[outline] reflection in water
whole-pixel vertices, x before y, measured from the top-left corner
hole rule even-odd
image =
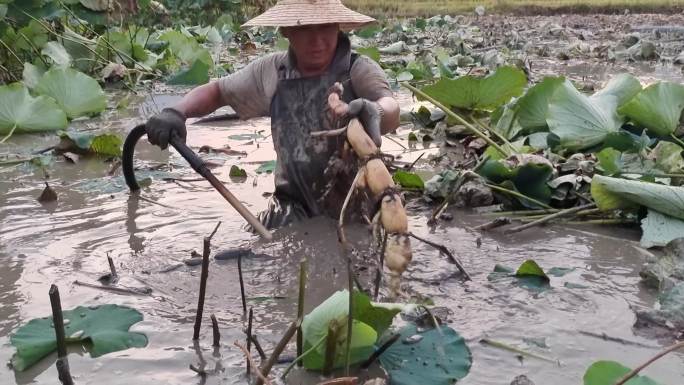
[[[130,248],[133,253],[137,255],[143,253],[144,249],[144,244],[145,238],[137,234],[140,232],[135,219],[138,217],[139,199],[139,194],[131,193],[127,200],[126,220],[125,222],[127,231],[129,235],[128,242]]]

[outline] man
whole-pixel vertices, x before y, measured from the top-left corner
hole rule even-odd
[[[335,129],[332,122],[358,116],[377,145],[381,144],[379,135],[395,130],[399,123],[399,107],[390,90],[385,74],[377,64],[368,58],[351,53],[349,40],[342,32],[373,23],[374,19],[348,9],[338,0],[280,0],[275,6],[243,25],[279,27],[282,34],[291,43],[288,52],[274,53],[256,60],[232,75],[193,89],[176,105],[151,118],[147,124],[149,142],[166,149],[171,134],[186,139],[185,119],[203,116],[225,105],[231,106],[242,119],[270,115],[274,145],[277,156],[275,175],[276,190],[267,211],[260,215],[260,220],[269,228],[280,227],[294,220],[326,213],[335,217],[344,196],[339,193],[349,189],[351,180],[342,172],[337,174],[329,167],[339,155],[344,141],[344,137],[312,138],[310,132]],[[328,91],[337,81],[343,85],[342,100],[347,104],[346,108],[331,110],[327,108]]]

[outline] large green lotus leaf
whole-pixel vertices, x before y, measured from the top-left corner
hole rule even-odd
[[[497,132],[498,134],[507,139],[514,139],[523,129],[523,128],[516,119],[516,112],[515,101],[513,101],[500,107],[492,114],[492,125],[491,129]],[[495,119],[494,114],[498,111],[500,111],[500,115]]]
[[[390,385],[452,385],[467,375],[472,364],[472,355],[463,338],[458,333],[448,326],[442,325],[439,330],[435,329],[419,333],[414,324],[409,324],[400,330],[399,340],[389,347],[379,358],[382,366],[388,372],[390,379]],[[416,335],[421,337],[416,343],[403,343],[408,338],[416,339]],[[381,340],[378,345],[385,341]]]
[[[640,245],[646,248],[657,247],[661,247],[666,245],[673,240],[684,236],[684,220],[679,219],[666,215],[654,210],[648,209],[648,215],[641,221],[642,235]]]
[[[621,106],[628,102],[642,90],[640,82],[631,74],[624,73],[615,76],[600,90],[590,97],[595,100],[609,96],[613,96],[617,98],[617,105]]]
[[[623,207],[628,204],[633,203],[645,206],[649,208],[672,216],[680,219],[684,219],[684,187],[667,186],[660,184],[595,175],[592,181],[592,195],[599,208],[603,210],[608,210]]]
[[[55,99],[62,109],[66,112],[68,117],[72,119],[77,117],[94,115],[103,111],[106,107],[106,98],[102,89],[96,80],[80,72],[70,68],[52,68],[43,75],[38,84],[35,90],[40,94],[49,96]]]
[[[584,385],[613,385],[625,375],[631,371],[629,368],[625,367],[619,363],[614,361],[596,361],[587,370],[584,376],[583,381]],[[660,385],[649,377],[637,375],[624,384],[627,385]]]
[[[97,42],[89,39],[68,28],[67,26],[64,26],[63,39],[61,40],[62,44],[73,60],[73,66],[78,69],[85,72],[89,72],[96,64],[94,61],[95,57],[94,51],[97,49]]]
[[[323,338],[327,336],[329,325],[334,324],[338,330],[336,356],[333,367],[339,367],[345,364],[346,352],[346,336],[349,305],[349,291],[343,290],[335,293],[305,316],[302,325],[305,351],[314,346]],[[377,341],[378,331],[382,332],[388,328],[399,309],[390,309],[383,307],[375,307],[365,294],[354,292],[354,299],[353,320],[350,363],[358,363],[368,358],[373,351],[373,344]],[[311,353],[304,357],[303,364],[308,369],[322,369],[324,363],[325,347],[326,343],[322,343]]]
[[[609,133],[618,131],[622,124],[622,120],[618,116],[616,110],[618,100],[616,96],[608,95],[601,98],[591,99],[581,93],[567,80],[557,88],[552,97],[548,108],[547,121],[550,131],[559,137],[561,147],[571,150],[581,150],[601,143]]]
[[[67,342],[74,343],[91,342],[90,353],[91,357],[96,357],[109,353],[135,347],[143,347],[147,345],[147,338],[144,334],[129,332],[130,327],[144,318],[136,309],[110,304],[90,307],[79,307],[63,312]],[[12,364],[15,370],[22,371],[28,368],[56,349],[56,340],[52,317],[45,317],[31,320],[25,325],[19,328],[11,338],[11,344],[16,347],[17,351],[12,359]]]
[[[58,106],[52,98],[44,96],[39,96],[35,98],[30,95],[27,88],[22,83],[15,83],[4,86],[0,86],[0,134],[5,135],[16,127],[16,132],[33,132],[57,130],[66,128],[67,124],[66,115]]]
[[[196,60],[190,68],[180,70],[180,71],[170,77],[167,83],[173,85],[195,85],[204,84],[209,81],[209,66],[201,60]]]
[[[523,71],[514,67],[500,67],[492,74],[486,77],[477,77],[469,75],[463,76],[456,79],[441,79],[434,84],[423,87],[422,91],[434,98],[441,103],[451,107],[456,107],[471,110],[491,110],[506,103],[513,97],[519,96],[527,83],[527,79]]]
[[[558,86],[566,80],[562,77],[546,77],[539,83],[529,89],[518,101],[516,106],[517,110],[517,118],[518,122],[523,129],[525,133],[532,133],[542,131],[546,131],[548,127],[546,119],[549,103]]]
[[[673,133],[678,126],[681,115],[684,108],[684,85],[668,82],[661,82],[650,85],[644,89],[631,100],[619,109],[620,113],[626,115],[629,119],[653,133],[660,136],[667,136]]]
[[[200,60],[210,67],[213,67],[213,60],[209,51],[203,47],[193,38],[182,33],[181,31],[169,30],[160,36],[159,39],[169,43],[168,49],[176,55],[181,61],[187,65],[190,65]]]
[[[675,143],[664,141],[660,141],[652,151],[651,156],[655,161],[656,167],[667,173],[680,173],[684,168],[684,159],[682,156],[682,147]]]

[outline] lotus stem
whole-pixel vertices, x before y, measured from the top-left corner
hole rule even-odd
[[[567,209],[551,214],[549,214],[541,218],[535,220],[529,223],[509,229],[505,231],[506,234],[510,234],[519,232],[535,226],[540,225],[555,219],[565,216],[575,214],[583,210],[587,210],[592,209],[596,207],[595,203],[585,205]]]
[[[521,355],[539,359],[545,361],[557,364],[559,366],[561,366],[561,362],[557,359],[554,359],[546,357],[520,349],[514,347],[499,341],[488,339],[484,339],[480,340],[481,343],[485,344],[515,353]]]
[[[53,316],[53,322],[57,344],[58,358],[56,364],[58,371],[58,376],[63,385],[73,385],[73,380],[70,373],[68,363],[65,336],[64,323],[60,297],[58,287],[52,283],[49,293]]]
[[[257,376],[258,377],[262,384],[271,385],[271,383],[268,378],[261,373],[258,369],[256,365],[252,365],[253,371]],[[243,346],[237,341],[234,341],[234,345],[240,349],[245,355],[248,362],[252,363],[252,359],[247,349]]]
[[[36,46],[33,43],[24,33],[19,30],[18,33],[29,45],[34,52],[48,69],[50,66]]]
[[[654,362],[667,354],[676,350],[684,348],[684,340],[678,343],[671,346],[660,352],[650,359],[643,364],[634,369],[628,373],[618,381],[614,385],[622,385],[638,374],[639,372]]]
[[[247,309],[245,292],[243,276],[242,271],[242,254],[240,254],[237,259],[238,275],[240,287],[241,296],[241,300],[243,311],[243,316],[247,314]]]
[[[456,265],[460,272],[464,275],[467,280],[471,280],[470,276],[461,263],[446,247],[446,246],[438,244],[420,237],[409,231],[408,235],[414,238],[435,248],[445,255]]]
[[[0,44],[2,44],[8,51],[17,61],[19,64],[23,65],[23,62],[13,50],[1,39],[0,40]]]
[[[221,224],[220,220],[210,235],[204,238],[203,243],[202,268],[201,267],[200,286],[198,302],[193,334],[193,340],[198,340],[200,332],[206,289],[206,284],[208,277],[208,273],[210,250],[210,243],[212,238]]]
[[[290,363],[281,376],[282,380],[283,379],[288,375],[291,370],[298,362],[322,345],[325,340],[326,342],[327,334],[323,336],[322,336],[314,345],[300,355],[298,356]]]
[[[248,324],[246,332],[247,337],[246,340],[246,348],[248,355],[251,354],[252,331],[253,315],[253,310],[250,306],[248,318]],[[251,362],[248,360],[246,364],[247,370],[247,376],[249,376],[250,370]]]
[[[261,368],[261,372],[262,376],[257,379],[256,385],[264,385],[264,381],[263,378],[267,378],[270,371],[280,355],[285,348],[296,332],[299,322],[295,321],[290,324],[290,325],[283,337],[275,347],[273,352],[265,364],[263,364]]]
[[[0,139],[0,144],[3,143],[12,136],[15,131],[17,127],[17,126],[16,122],[14,125],[7,135],[1,140]]]
[[[552,207],[547,204],[525,195],[517,191],[512,190],[499,186],[492,184],[486,183],[485,185],[494,190],[500,192],[509,194],[528,201],[535,204],[547,209],[552,209]]]
[[[401,337],[401,334],[397,333],[390,338],[371,355],[365,362],[361,364],[361,369],[366,369],[374,362],[390,347]]]
[[[495,136],[505,144],[509,146],[511,149],[517,153],[521,151],[513,145],[509,140],[502,135],[497,132],[486,125],[472,114],[470,114],[470,118],[480,126],[480,127],[489,132]],[[506,154],[501,154],[504,155]]]
[[[212,330],[213,342],[212,346],[216,347],[220,347],[220,331],[218,326],[218,322],[215,315],[211,313],[210,317],[212,324]]]
[[[437,107],[441,109],[449,116],[465,126],[475,134],[497,150],[506,156],[510,156],[511,154],[474,126],[445,106],[419,89],[406,82],[401,82],[402,85],[421,97],[429,101]]]
[[[671,133],[671,135],[672,139],[676,141],[680,146],[684,148],[684,141],[683,141],[679,138],[673,133]]]
[[[299,279],[299,285],[298,306],[297,319],[303,322],[304,310],[305,293],[306,281],[306,272],[307,268],[306,259],[305,259],[300,262]],[[302,354],[303,346],[303,334],[302,329],[300,324],[297,330],[297,354],[298,356]]]

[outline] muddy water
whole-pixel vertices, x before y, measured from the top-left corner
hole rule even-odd
[[[44,172],[28,165],[0,168],[0,348],[0,360],[8,361],[13,353],[8,337],[20,324],[49,313],[48,287],[55,282],[60,288],[64,308],[105,303],[133,306],[144,314],[144,320],[131,329],[147,334],[150,343],[145,349],[131,349],[92,359],[85,352],[74,350],[68,359],[78,384],[244,384],[244,360],[232,341],[243,340],[243,315],[235,261],[211,261],[201,341],[194,345],[191,340],[200,269],[182,264],[193,250],[201,251],[202,240],[220,220],[221,225],[212,242],[212,252],[251,244],[259,255],[242,263],[249,306],[254,308],[256,334],[268,351],[277,342],[296,311],[296,274],[300,259],[307,258],[310,270],[306,304],[307,312],[346,283],[333,221],[320,218],[279,231],[274,242],[265,244],[242,229],[243,221],[206,182],[199,182],[177,153],[160,151],[141,141],[137,156],[140,167],[162,166],[157,172],[139,172],[154,179],[139,197],[129,195],[119,173],[106,176],[112,165],[97,159],[83,159],[76,165],[59,160],[49,167],[48,180],[59,196],[57,203],[42,205],[35,200],[43,188]],[[452,211],[455,219],[430,230],[425,223],[429,212],[422,204],[409,204],[411,229],[421,236],[442,242],[456,252],[474,279],[464,283],[455,267],[426,245],[414,244],[414,260],[405,277],[404,290],[413,297],[428,298],[445,311],[450,325],[464,335],[474,355],[472,371],[461,383],[474,385],[507,384],[515,375],[526,374],[540,385],[552,380],[559,385],[577,385],[589,364],[598,359],[616,360],[633,367],[655,353],[652,349],[622,345],[582,335],[579,331],[603,333],[656,346],[657,342],[635,336],[630,328],[635,319],[630,306],[654,306],[655,295],[639,285],[638,272],[644,261],[636,230],[620,228],[577,228],[552,226],[513,236],[485,235],[479,248],[476,241],[480,234],[468,229],[487,220],[468,210]],[[206,159],[220,165],[213,170],[254,213],[265,208],[273,176],[254,173],[259,164],[274,158],[267,119],[250,121],[191,126],[188,144],[196,149],[205,144],[247,152],[245,156],[204,155]],[[487,276],[496,263],[513,267],[532,257],[545,268],[562,267],[574,269],[562,278],[551,277],[553,289],[539,294],[504,282],[489,282]],[[138,109],[111,113],[99,121],[76,123],[81,129],[127,131],[138,121],[174,100],[174,96],[160,97]],[[0,384],[58,384],[53,355],[29,370],[18,374],[3,365],[0,369]],[[152,289],[151,296],[121,295],[76,285],[75,281],[92,283],[107,270],[106,255],[113,256],[120,276],[119,286]],[[684,355],[671,354],[645,371],[664,384],[684,384]],[[25,154],[55,144],[54,136],[14,136],[1,152]],[[487,337],[563,361],[561,367],[531,358],[520,360],[512,353],[482,345],[477,341]],[[404,153],[406,130],[386,142],[386,150],[410,162],[431,148]],[[359,226],[349,229],[359,246],[358,265],[365,266],[367,230]],[[208,315],[214,313],[220,323],[222,346],[213,350]],[[317,375],[294,371],[289,383],[313,384],[322,379]],[[248,170],[247,180],[231,180],[227,172],[235,163]],[[205,362],[210,375],[203,379],[187,368]],[[545,339],[547,350],[522,341],[528,337]],[[250,135],[261,133],[256,139],[229,139],[230,135]],[[402,93],[402,105],[411,104],[410,98]],[[366,283],[369,271],[361,271]]]

